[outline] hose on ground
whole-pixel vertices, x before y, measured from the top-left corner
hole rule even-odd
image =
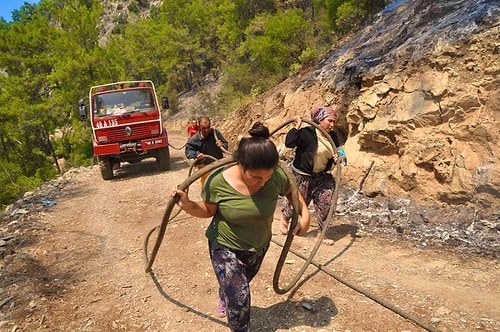
[[[364,295],[404,318],[409,320],[421,327],[430,332],[440,332],[439,330],[419,320],[413,316],[379,297],[344,279],[313,259],[322,241],[331,221],[336,208],[337,203],[341,171],[341,163],[337,161],[336,166],[335,187],[329,212],[323,228],[322,232],[309,256],[305,256],[298,252],[290,248],[294,236],[293,231],[296,227],[298,215],[295,211],[299,211],[298,192],[295,180],[284,163],[280,161],[280,168],[284,171],[292,186],[292,197],[293,214],[290,227],[284,244],[278,242],[272,239],[272,242],[282,247],[282,251],[278,260],[273,279],[273,289],[279,294],[284,294],[294,287],[309,265],[315,266],[320,270],[350,288]],[[170,213],[179,197],[171,197],[168,202],[161,225],[154,228],[147,234],[143,249],[145,253],[146,263],[146,272],[150,272],[165,233],[166,227],[170,219]],[[279,288],[279,279],[288,251],[305,260],[304,265],[289,285],[283,288]],[[191,184],[203,175],[216,169],[225,166],[235,164],[234,157],[230,156],[214,162],[194,174],[190,174],[195,164],[191,165],[188,178],[177,187],[186,192]],[[147,244],[152,233],[159,228],[158,236],[151,255],[148,259]],[[302,121],[309,123],[319,129],[327,137],[335,152],[337,152],[335,144],[326,131],[314,123],[304,119]],[[272,135],[294,121],[290,120],[281,125],[270,134]]]
[[[311,259],[310,264],[317,267],[320,270],[333,278],[348,287],[364,295],[383,306],[399,315],[404,318],[409,320],[421,327],[430,332],[440,332],[440,330],[421,321],[417,318],[408,313],[396,306],[388,302],[376,295],[356,285],[341,277],[323,265]],[[299,257],[307,261],[309,258],[296,251],[293,249],[289,249],[290,252]],[[279,246],[284,247],[284,244],[274,240],[271,241]]]

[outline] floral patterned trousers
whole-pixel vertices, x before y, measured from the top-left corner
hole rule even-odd
[[[249,331],[250,325],[250,291],[249,284],[259,270],[270,244],[256,252],[235,250],[226,247],[220,244],[216,241],[209,241],[210,256],[215,273],[219,283],[219,298],[225,301],[226,305],[227,318],[231,331],[236,332],[245,332]]]
[[[309,176],[300,174],[292,170],[292,172],[295,177],[299,191],[303,196],[307,205],[309,205],[312,199],[315,211],[318,216],[318,227],[320,231],[322,231],[330,209],[334,188],[335,190],[335,180],[330,173],[325,173]],[[292,205],[288,202],[286,206],[282,210],[284,220],[289,221],[292,216]]]

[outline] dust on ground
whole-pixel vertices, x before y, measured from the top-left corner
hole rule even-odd
[[[57,180],[44,185],[43,191],[27,197],[1,218],[0,230],[0,331],[229,331],[226,321],[216,316],[217,285],[209,260],[204,232],[210,220],[193,218],[181,212],[170,221],[151,273],[145,273],[144,242],[148,233],[161,223],[170,192],[188,176],[189,165],[181,150],[171,149],[171,171],[158,173],[153,159],[136,164],[125,164],[115,172],[116,179],[103,182],[97,167],[73,169]],[[422,331],[432,329],[439,331],[500,331],[500,274],[494,235],[493,245],[484,250],[472,250],[466,245],[451,246],[454,232],[431,225],[423,236],[410,236],[419,233],[402,211],[406,203],[396,200],[389,202],[390,212],[366,218],[356,218],[371,206],[353,202],[357,192],[347,190],[339,200],[338,217],[326,235],[336,240],[333,246],[323,245],[297,285],[291,292],[281,295],[274,293],[272,284],[273,274],[282,248],[273,242],[260,272],[252,283],[252,331]],[[289,252],[279,282],[283,286],[289,282],[305,262],[301,258]],[[307,257],[314,245],[314,225],[306,236],[295,238],[291,249]],[[179,147],[186,141],[183,134],[171,133],[171,145]],[[487,225],[475,232],[493,232],[498,242],[498,230]],[[189,195],[193,198],[199,195],[199,183],[193,183]],[[282,243],[286,237],[279,235],[276,226],[273,241]],[[148,243],[149,251],[157,237],[156,230]],[[424,322],[423,327],[413,321]],[[390,309],[398,309],[403,315]]]

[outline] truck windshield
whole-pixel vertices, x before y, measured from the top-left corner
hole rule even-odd
[[[116,91],[100,94],[95,96],[93,102],[93,110],[94,116],[101,117],[101,116],[118,115],[135,112],[148,111],[154,109],[155,105],[154,104],[152,95],[150,89],[135,89],[137,90]]]

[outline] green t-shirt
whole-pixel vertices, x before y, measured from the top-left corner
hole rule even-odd
[[[244,195],[235,190],[224,178],[220,169],[210,174],[203,189],[202,196],[205,202],[219,205],[218,208],[205,234],[209,240],[214,240],[227,247],[238,250],[251,251],[256,251],[269,244],[272,236],[272,224],[279,194],[284,197],[290,188],[286,175],[280,168],[277,168],[272,176],[259,191],[250,196]]]

